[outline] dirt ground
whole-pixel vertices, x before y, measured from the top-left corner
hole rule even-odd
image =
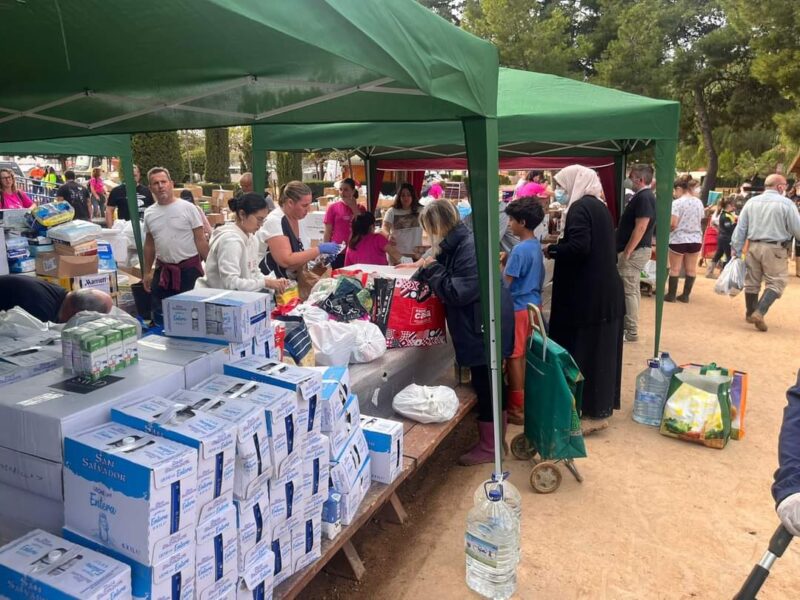
[[[654,299],[643,298],[639,343],[625,345],[622,408],[613,418],[609,429],[586,439],[589,456],[577,463],[586,480],[580,485],[563,469],[563,482],[557,493],[539,496],[528,486],[529,464],[509,458],[505,465],[523,496],[522,553],[516,598],[577,599],[636,599],[731,598],[763,552],[778,522],[769,490],[777,463],[777,440],[787,388],[794,383],[800,363],[800,280],[792,276],[787,291],[768,314],[769,333],[760,333],[743,320],[744,296],[731,299],[713,294],[713,281],[698,278],[690,304],[665,304],[662,346],[679,362],[714,362],[750,373],[744,441],[731,441],[724,450],[713,450],[661,436],[656,429],[633,423],[631,415],[635,375],[643,369],[653,347]],[[463,528],[476,486],[491,474],[489,466],[468,468],[455,466],[455,460],[475,436],[471,420],[457,429],[418,475],[401,487],[401,496],[411,517],[404,527],[374,520],[353,539],[368,571],[360,584],[322,573],[301,597],[338,599],[409,598],[461,599],[472,596],[464,584]],[[800,598],[800,544],[795,545],[778,561],[760,596],[763,600]],[[508,439],[521,430],[511,426]]]

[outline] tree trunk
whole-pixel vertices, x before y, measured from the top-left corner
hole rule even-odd
[[[707,160],[707,169],[706,176],[703,183],[701,193],[701,200],[706,204],[709,191],[715,189],[718,169],[718,154],[714,142],[712,130],[705,99],[702,84],[697,84],[694,88],[694,96],[695,114],[702,137]]]

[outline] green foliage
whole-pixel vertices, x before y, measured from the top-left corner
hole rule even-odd
[[[297,180],[302,180],[302,154],[289,152],[276,152],[276,170],[279,186],[283,186],[290,181]]]
[[[177,132],[161,132],[155,133],[136,134],[132,136],[132,149],[134,161],[139,167],[144,178],[150,168],[157,166],[164,167],[169,171],[174,182],[179,183],[184,181],[185,171],[182,160],[179,140]]]
[[[235,191],[239,188],[238,184],[229,182],[220,184],[216,183],[205,183],[201,184],[204,196],[211,196],[213,190],[221,188],[225,190],[231,190]]]
[[[252,136],[252,130],[250,126],[242,126],[238,127],[233,127],[229,129],[229,144],[231,149],[237,156],[242,173],[252,171],[253,163]]]
[[[206,161],[204,175],[205,181],[216,183],[225,183],[230,181],[229,166],[230,157],[229,140],[229,134],[227,128],[206,129],[205,144],[205,149]]]
[[[333,187],[334,182],[330,181],[318,180],[311,180],[303,182],[311,188],[312,192],[312,197],[315,198],[324,195],[324,189],[327,187]]]
[[[184,153],[187,173],[189,172],[189,166],[191,162],[192,173],[204,174],[206,169],[206,155],[204,147],[199,147],[188,151]]]
[[[506,175],[499,175],[499,185],[508,185],[512,184],[512,181],[510,177]]]
[[[425,6],[438,15],[450,21],[456,25],[460,25],[460,17],[466,0],[419,0],[420,3]]]

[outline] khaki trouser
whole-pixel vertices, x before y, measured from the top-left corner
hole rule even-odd
[[[618,253],[618,270],[624,286],[626,312],[624,320],[624,331],[633,336],[638,335],[638,329],[639,307],[641,294],[640,289],[641,273],[644,269],[651,255],[651,247],[635,249],[628,260],[623,253]]]
[[[779,245],[771,243],[750,241],[745,260],[746,270],[744,292],[750,294],[760,294],[762,279],[766,289],[772,289],[780,298],[788,282],[788,249]]]

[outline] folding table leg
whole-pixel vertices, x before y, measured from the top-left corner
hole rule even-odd
[[[325,568],[327,572],[333,575],[356,581],[361,581],[365,573],[366,569],[351,541],[347,540],[342,546],[340,550]],[[343,567],[339,569],[339,564]],[[340,559],[343,555],[344,560]]]
[[[395,491],[389,498],[382,508],[382,512],[385,519],[390,522],[401,525],[405,523],[408,518],[408,515]]]

